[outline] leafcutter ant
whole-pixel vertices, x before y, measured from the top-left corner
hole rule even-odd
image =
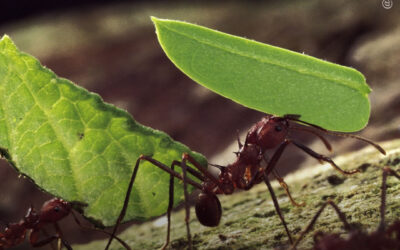
[[[170,217],[173,205],[174,187],[174,177],[183,181],[185,205],[185,218],[189,249],[192,249],[192,243],[189,222],[189,209],[187,185],[189,184],[201,191],[197,199],[195,207],[196,216],[202,225],[214,227],[219,224],[222,213],[221,205],[216,195],[221,194],[229,195],[233,193],[235,189],[248,190],[258,183],[265,182],[271,195],[273,203],[291,244],[293,241],[271,185],[268,177],[271,173],[278,181],[285,191],[294,206],[303,206],[294,201],[291,196],[287,185],[279,175],[275,167],[285,148],[290,144],[294,145],[321,162],[327,162],[343,174],[354,174],[359,170],[346,171],[341,169],[329,157],[316,153],[311,149],[289,137],[289,131],[302,131],[310,133],[318,137],[330,151],[332,146],[319,132],[358,139],[368,143],[384,154],[386,153],[380,146],[364,138],[355,135],[329,131],[315,125],[299,120],[300,115],[286,115],[282,117],[267,115],[249,129],[243,145],[238,138],[239,149],[236,153],[237,157],[233,163],[226,166],[213,165],[220,170],[219,176],[215,177],[206,168],[198,163],[188,154],[184,153],[181,161],[173,161],[170,167],[148,156],[141,155],[136,162],[127,191],[124,203],[112,233],[114,237],[118,227],[125,215],[134,181],[141,162],[146,160],[170,174],[169,197],[169,203],[167,211],[167,217],[168,221],[166,242],[162,248],[164,249],[168,246],[170,239]],[[266,150],[277,148],[269,161],[265,154]],[[196,178],[200,183],[186,177],[188,172]],[[182,174],[174,170],[175,165],[182,168]],[[110,237],[106,250],[114,238]],[[299,126],[295,123],[300,123],[308,126]],[[188,161],[193,167],[187,165]]]
[[[105,231],[99,229],[83,227],[72,210],[72,207],[80,207],[84,204],[68,202],[58,198],[53,198],[53,199],[46,201],[39,212],[36,212],[32,205],[22,220],[16,223],[12,223],[8,224],[4,232],[0,232],[0,249],[6,249],[21,244],[25,238],[28,231],[29,233],[29,239],[31,247],[40,247],[49,244],[55,240],[59,240],[58,248],[61,249],[62,245],[68,249],[72,249],[68,242],[63,238],[61,230],[57,223],[58,222],[70,214],[72,214],[77,224],[82,227],[87,229],[99,231],[117,239],[126,249],[131,249],[125,242]],[[50,224],[54,224],[56,235],[54,235],[45,237],[44,239],[40,239],[40,234],[45,226]]]
[[[356,249],[370,250],[391,249],[400,249],[400,220],[397,220],[387,228],[385,228],[386,193],[387,187],[386,182],[388,174],[394,176],[398,179],[400,179],[400,175],[393,170],[384,166],[382,176],[381,194],[380,217],[380,222],[376,231],[369,233],[353,228],[347,221],[345,215],[333,201],[329,200],[323,204],[323,205],[318,211],[293,245],[291,249],[296,249],[297,246],[307,233],[311,231],[317,220],[325,208],[329,205],[333,207],[339,218],[343,223],[345,230],[351,233],[347,239],[340,237],[340,234],[327,233],[319,231],[314,236],[314,244],[313,249],[319,250],[322,249],[326,250],[341,249],[345,250]]]

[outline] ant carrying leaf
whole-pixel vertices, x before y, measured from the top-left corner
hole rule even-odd
[[[272,198],[273,203],[291,244],[294,243],[269,180],[269,174],[273,175],[284,189],[293,205],[298,206],[304,205],[295,202],[290,193],[287,185],[277,172],[276,165],[286,147],[291,143],[317,160],[328,163],[342,174],[350,175],[358,172],[358,170],[347,171],[343,170],[329,157],[319,154],[296,140],[290,138],[289,131],[302,131],[310,133],[321,139],[327,148],[331,150],[331,145],[319,132],[354,138],[369,143],[382,153],[386,153],[379,145],[364,138],[354,135],[328,131],[320,127],[301,121],[299,115],[286,115],[282,117],[267,115],[249,129],[244,144],[238,140],[239,148],[236,159],[233,163],[226,166],[213,165],[220,169],[219,177],[214,177],[206,168],[197,163],[190,155],[183,153],[181,161],[174,161],[170,167],[148,156],[141,155],[136,163],[126,195],[123,207],[112,233],[113,237],[125,215],[138,169],[142,161],[147,161],[170,174],[169,197],[169,203],[167,213],[168,224],[166,241],[163,247],[164,250],[168,245],[170,240],[170,219],[174,198],[174,177],[183,181],[186,213],[185,218],[189,248],[192,249],[192,242],[189,224],[190,211],[187,187],[188,183],[201,191],[197,199],[195,207],[196,215],[202,225],[212,227],[218,226],[222,213],[221,205],[217,195],[222,194],[228,195],[233,193],[236,189],[249,190],[256,184],[264,182],[267,186]],[[266,150],[277,148],[270,160],[265,156]],[[200,183],[188,178],[186,173],[191,173]],[[292,121],[309,125],[300,127],[292,123]],[[175,166],[182,168],[182,174],[174,170]],[[110,237],[106,250],[114,238]],[[193,167],[187,166],[188,161]],[[265,168],[263,162],[267,163]]]
[[[371,250],[390,249],[400,249],[400,220],[397,219],[393,224],[386,228],[385,224],[385,220],[387,180],[387,176],[390,175],[395,177],[400,180],[400,176],[397,172],[385,166],[382,170],[381,200],[380,211],[380,222],[376,231],[369,233],[353,228],[347,221],[345,215],[333,201],[329,200],[322,205],[321,207],[293,245],[291,249],[295,249],[307,233],[311,231],[317,220],[326,207],[329,205],[333,207],[339,218],[342,222],[346,231],[350,233],[349,238],[342,238],[339,234],[322,232],[321,230],[314,235],[314,244],[313,249],[319,250],[320,249],[329,250],[344,249],[342,250],[353,249]]]
[[[32,247],[40,247],[49,244],[55,240],[60,241],[58,248],[61,249],[62,245],[71,250],[72,248],[68,242],[64,239],[60,228],[57,222],[72,214],[76,222],[80,227],[91,230],[95,230],[106,234],[116,239],[125,248],[129,250],[130,248],[125,242],[118,237],[99,229],[84,227],[79,221],[73,211],[73,207],[82,207],[81,203],[68,202],[58,198],[53,198],[53,199],[46,201],[39,212],[38,212],[31,206],[22,220],[16,223],[9,223],[3,232],[0,232],[0,249],[4,249],[19,245],[23,242],[28,232],[29,234],[29,242]],[[40,240],[40,233],[44,230],[43,228],[49,224],[53,224],[56,234],[51,236],[47,236]]]

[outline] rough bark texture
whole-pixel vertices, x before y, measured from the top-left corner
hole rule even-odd
[[[285,179],[297,201],[305,201],[307,205],[303,207],[293,207],[281,188],[274,182],[274,187],[282,210],[291,232],[296,238],[308,223],[319,208],[328,199],[333,200],[346,215],[349,222],[362,230],[375,231],[380,221],[379,213],[382,173],[381,168],[387,166],[396,170],[400,170],[400,139],[382,144],[389,154],[383,156],[371,147],[335,158],[335,162],[345,169],[360,169],[361,172],[348,177],[340,174],[327,164],[306,167],[286,177]],[[195,248],[200,249],[270,249],[278,247],[288,248],[288,239],[277,216],[265,185],[260,184],[250,191],[236,193],[229,196],[220,196],[223,212],[222,220],[219,226],[214,228],[203,227],[198,222],[192,210],[190,224]],[[165,217],[140,225],[133,225],[119,236],[125,240],[135,249],[155,249],[162,246],[166,235]],[[343,225],[332,208],[328,208],[323,213],[312,232],[306,236],[300,245],[298,249],[308,249],[313,245],[312,234],[318,230],[346,234]],[[389,224],[400,216],[400,181],[392,177],[388,177],[386,220]],[[184,220],[184,211],[178,211],[172,215],[172,249],[186,249],[187,241]],[[80,247],[77,249],[100,249],[105,245],[104,241]],[[113,249],[122,249],[119,245],[114,243]]]

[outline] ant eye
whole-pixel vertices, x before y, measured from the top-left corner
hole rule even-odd
[[[54,211],[57,212],[61,211],[60,210],[60,209],[57,205],[55,208],[54,206]]]
[[[278,125],[276,126],[275,127],[275,131],[279,132],[282,131],[282,127]]]

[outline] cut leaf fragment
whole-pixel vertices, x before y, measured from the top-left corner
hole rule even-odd
[[[205,166],[207,160],[201,155],[192,151],[181,143],[174,141],[165,133],[140,125],[125,111],[103,102],[97,94],[91,93],[67,80],[56,76],[53,72],[43,66],[33,57],[19,51],[8,36],[4,36],[0,41],[0,148],[3,155],[19,172],[30,177],[38,186],[55,196],[71,201],[79,201],[88,204],[83,215],[106,226],[114,225],[122,206],[133,167],[140,154],[151,156],[169,166],[173,160],[180,160],[182,153],[187,152]],[[145,219],[163,214],[167,211],[169,174],[148,163],[142,163],[136,179],[125,221],[135,219]],[[183,198],[182,182],[175,181],[175,205]]]
[[[322,127],[329,130],[347,132],[357,131],[365,127],[369,119],[370,109],[368,94],[371,90],[366,83],[363,75],[357,70],[277,47],[231,35],[189,23],[152,17],[160,44],[167,55],[175,65],[193,80],[215,92],[247,107],[267,113],[282,116],[286,114],[300,114],[302,120]]]

